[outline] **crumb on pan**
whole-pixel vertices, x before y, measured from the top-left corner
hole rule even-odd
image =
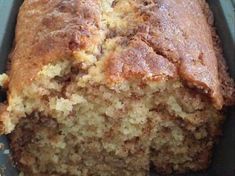
[[[0,87],[7,88],[8,86],[9,78],[7,74],[3,73],[4,74],[0,74]]]
[[[4,148],[4,143],[0,143],[0,150],[1,152]]]

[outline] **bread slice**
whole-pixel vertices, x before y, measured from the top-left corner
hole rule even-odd
[[[154,1],[150,0],[72,0],[68,1],[64,0],[25,0],[19,13],[16,32],[15,45],[11,55],[11,68],[9,76],[8,99],[6,105],[1,105],[0,126],[0,131],[3,135],[9,133],[13,158],[19,169],[27,176],[56,175],[95,176],[133,176],[144,176],[149,174],[150,163],[154,163],[157,172],[168,174],[175,172],[180,173],[204,169],[208,166],[213,145],[220,131],[223,118],[221,110],[228,98],[232,101],[234,94],[234,88],[223,64],[225,78],[226,85],[219,79],[217,46],[213,40],[213,29],[208,24],[203,1],[169,0]],[[222,85],[226,91],[225,95],[221,90]]]

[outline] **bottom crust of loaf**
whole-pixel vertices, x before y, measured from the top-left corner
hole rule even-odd
[[[15,107],[9,107],[17,110],[18,115],[20,110],[26,114],[19,122],[12,134],[9,135],[14,160],[19,169],[27,176],[70,176],[144,176],[149,174],[149,168],[152,163],[155,167],[157,172],[164,174],[181,173],[205,169],[209,163],[213,145],[220,132],[220,128],[223,118],[220,112],[215,109],[203,94],[194,90],[184,87],[183,82],[164,80],[156,83],[142,84],[138,82],[127,83],[113,89],[101,84],[94,83],[83,86],[79,74],[67,60],[53,65],[46,66],[39,77],[29,89],[23,91],[21,97],[15,99]]]

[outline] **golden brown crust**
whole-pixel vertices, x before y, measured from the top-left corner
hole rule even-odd
[[[226,64],[225,58],[223,56],[222,46],[220,42],[220,39],[216,32],[216,30],[214,26],[214,21],[213,14],[209,8],[209,6],[206,2],[205,0],[201,0],[201,5],[204,13],[207,18],[207,20],[208,24],[212,27],[210,27],[212,35],[214,48],[215,52],[218,62],[219,82],[220,80],[221,93],[223,96],[224,100],[224,104],[227,106],[234,105],[235,103],[235,88],[234,81],[230,76],[228,72],[228,68]]]
[[[147,44],[139,39],[134,39],[130,41],[129,45],[125,47],[125,49],[121,52],[116,52],[112,54],[107,60],[106,69],[105,67],[107,77],[111,82],[115,82],[119,81],[123,79],[137,79],[141,80],[142,78],[146,80],[159,80],[164,79],[169,77],[173,77],[177,75],[176,67],[164,57],[155,53]]]
[[[223,99],[220,88],[217,59],[215,55],[210,28],[207,23],[206,18],[198,1],[174,0],[161,0],[157,2],[149,1],[134,1],[130,3],[138,13],[144,16],[143,21],[140,21],[136,28],[132,33],[132,37],[128,37],[130,41],[135,37],[135,42],[130,42],[129,52],[126,50],[107,59],[110,63],[106,62],[106,67],[107,79],[117,80],[132,79],[141,75],[142,78],[153,76],[150,80],[160,80],[155,78],[161,75],[162,79],[170,77],[180,77],[187,85],[195,87],[210,95],[215,106],[220,109],[223,105]],[[91,44],[98,44],[100,33],[104,31],[101,26],[102,10],[97,0],[91,0],[87,1],[75,0],[70,1],[60,0],[51,1],[47,0],[39,1],[26,0],[21,8],[18,19],[15,42],[16,44],[11,56],[12,63],[11,68],[9,89],[12,94],[20,92],[23,88],[31,82],[44,65],[62,58],[71,58],[74,51],[86,50]],[[145,52],[151,52],[151,58],[145,57],[138,51],[138,47]],[[120,64],[130,67],[119,71]],[[131,67],[134,58],[137,62]],[[126,53],[130,56],[125,58]],[[138,58],[133,57],[138,55]],[[137,65],[142,63],[142,66]]]
[[[152,44],[154,49],[160,52],[176,64],[180,75],[183,80],[186,80],[187,84],[192,85],[209,93],[213,99],[214,103],[217,107],[222,107],[223,101],[220,91],[218,78],[217,61],[213,47],[210,29],[202,10],[198,1],[190,1],[180,0],[176,1],[172,0],[161,0],[156,6],[146,10],[146,13],[150,13],[151,15],[147,25],[150,26],[149,38],[146,39]]]
[[[95,42],[99,25],[99,9],[97,1],[91,0],[85,2],[77,0],[66,1],[62,0],[56,0],[52,1],[48,0],[35,0],[37,1],[29,0],[25,0],[22,6],[18,18],[15,42],[16,44],[11,56],[12,61],[10,75],[10,84],[9,86],[11,93],[19,91],[31,82],[44,65],[57,60],[71,57],[73,51],[83,49],[89,46],[90,43]]]

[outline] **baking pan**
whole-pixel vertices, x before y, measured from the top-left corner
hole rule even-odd
[[[223,127],[223,135],[220,139],[219,143],[215,146],[212,163],[208,170],[198,173],[191,173],[183,175],[185,176],[235,176],[235,107],[230,107],[226,114],[227,119],[226,120]],[[207,0],[214,14],[217,31],[221,39],[225,57],[228,65],[231,76],[235,79],[235,11],[234,12],[235,5],[235,0]],[[23,0],[0,0],[0,71],[2,74],[5,70],[8,56],[10,52],[14,38],[14,34],[17,14],[20,6]],[[7,136],[0,136],[0,143],[4,143],[4,149],[0,149],[0,176],[18,176],[18,171],[13,165],[10,158],[10,151],[7,140]],[[4,101],[5,97],[4,92],[0,92],[0,100]],[[151,176],[158,176],[154,173],[151,173]]]

